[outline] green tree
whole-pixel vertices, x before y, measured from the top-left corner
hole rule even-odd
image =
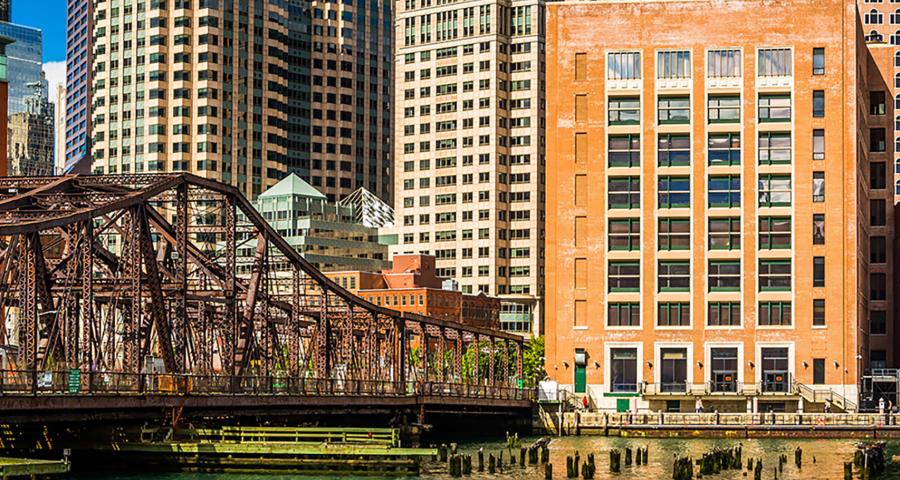
[[[545,361],[544,357],[545,351],[545,344],[543,336],[537,336],[526,342],[523,353],[523,375],[525,384],[529,386],[536,386],[538,382],[544,380],[547,376],[545,369]]]

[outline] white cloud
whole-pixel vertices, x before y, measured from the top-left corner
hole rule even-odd
[[[49,88],[48,97],[51,102],[55,103],[56,99],[56,88],[59,84],[65,85],[66,77],[66,61],[56,61],[54,62],[47,62],[43,64],[43,69],[49,84]]]

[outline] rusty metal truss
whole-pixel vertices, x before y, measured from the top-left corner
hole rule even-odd
[[[290,378],[381,382],[403,392],[416,384],[509,387],[522,377],[522,340],[519,336],[411,314],[403,314],[371,303],[348,292],[319,272],[274,231],[237,189],[189,174],[128,175],[0,178],[0,347],[8,353],[4,369],[36,372],[68,370],[143,375],[166,373],[199,375],[240,389],[242,377]]]

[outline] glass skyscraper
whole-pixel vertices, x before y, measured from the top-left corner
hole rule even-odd
[[[8,111],[10,115],[14,113],[23,112],[27,110],[24,100],[34,92],[28,85],[32,83],[43,84],[42,73],[42,34],[41,30],[31,27],[4,22],[0,22],[0,36],[11,38],[14,42],[6,47],[8,59],[9,104]]]

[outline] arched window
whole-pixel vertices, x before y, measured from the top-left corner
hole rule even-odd
[[[894,12],[889,15],[889,18],[890,24],[900,24],[900,9],[896,9]]]
[[[868,12],[864,16],[864,24],[883,24],[883,14],[878,10],[873,8]]]
[[[900,195],[900,181],[899,179],[896,183],[895,189],[895,193],[896,195]]]
[[[900,74],[895,74],[895,86],[896,88],[900,88]]]
[[[865,36],[865,41],[868,43],[878,43],[883,41],[883,36],[875,30],[871,30],[869,34]]]
[[[896,130],[900,130],[900,115],[899,115],[895,117],[895,128]]]
[[[890,36],[890,44],[893,45],[900,45],[900,30],[896,31],[895,32],[895,33]]]

